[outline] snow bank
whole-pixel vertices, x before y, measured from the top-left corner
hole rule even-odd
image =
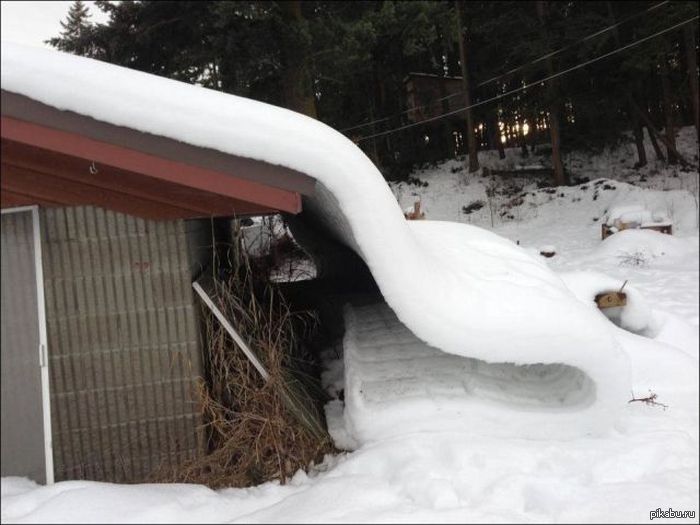
[[[192,144],[289,167],[314,177],[318,181],[316,194],[303,205],[366,261],[386,300],[403,324],[425,343],[444,352],[494,363],[566,365],[577,368],[592,381],[589,409],[598,411],[598,430],[606,429],[629,397],[629,367],[627,358],[613,337],[606,320],[578,300],[549,268],[509,241],[481,229],[460,224],[429,221],[406,221],[388,185],[372,162],[349,139],[320,122],[288,110],[81,57],[2,42],[2,89],[29,97],[59,109],[77,112],[112,124],[125,126]],[[571,432],[567,425],[551,426],[551,435]],[[561,411],[562,422],[572,420]]]
[[[482,438],[465,439],[462,433],[417,433],[366,446],[351,454],[338,455],[322,466],[322,472],[300,473],[285,487],[271,482],[255,488],[212,491],[198,485],[151,485],[123,486],[105,483],[67,482],[27,491],[18,478],[2,478],[2,523],[110,523],[556,523],[647,523],[650,509],[665,508],[697,510],[698,489],[697,415],[681,409],[675,401],[667,411],[634,403],[626,407],[619,428],[605,439],[585,438],[570,441]],[[697,523],[697,518],[673,522]],[[661,401],[670,401],[661,392]]]
[[[180,484],[152,484],[124,485],[86,481],[67,481],[48,486],[41,486],[22,478],[2,478],[2,522],[55,523],[59,522],[76,523],[209,523],[222,520],[223,516],[242,512],[246,507],[243,490],[239,497],[224,499],[214,491],[200,485]]]

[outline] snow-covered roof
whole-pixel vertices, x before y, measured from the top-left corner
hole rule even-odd
[[[388,304],[402,321],[418,338],[445,352],[493,362],[534,363],[562,363],[580,368],[594,381],[595,391],[589,406],[576,408],[582,419],[605,427],[628,400],[630,382],[628,360],[614,339],[609,324],[594,306],[582,303],[548,267],[511,242],[485,230],[463,224],[432,221],[406,221],[388,185],[370,159],[346,137],[321,122],[286,109],[93,60],[53,51],[2,43],[2,90],[25,96],[61,110],[68,110],[111,124],[128,127],[195,145],[291,168],[317,179],[317,192],[304,206],[365,260]]]

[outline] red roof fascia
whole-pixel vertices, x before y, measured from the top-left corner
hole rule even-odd
[[[94,140],[74,133],[58,130],[8,117],[1,116],[1,133],[3,138],[94,162],[97,168],[102,164],[133,172],[145,176],[260,205],[269,208],[296,214],[301,211],[301,197],[299,193],[272,187],[252,181],[244,180],[225,173],[161,158],[134,150]]]

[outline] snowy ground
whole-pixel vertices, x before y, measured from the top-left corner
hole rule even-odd
[[[646,522],[652,509],[695,510],[695,519],[660,521],[698,522],[698,384],[689,389],[674,389],[672,378],[689,376],[676,359],[657,363],[663,380],[636,376],[637,398],[653,390],[669,408],[630,403],[613,429],[604,436],[563,440],[529,440],[518,437],[484,438],[451,431],[416,432],[375,441],[355,451],[328,458],[308,475],[300,471],[286,487],[271,483],[248,489],[211,490],[200,486],[174,485],[115,485],[78,481],[41,488],[24,479],[2,478],[2,522],[496,522]],[[547,189],[515,179],[511,189],[501,184],[487,197],[488,178],[476,178],[465,184],[458,160],[413,175],[429,185],[402,184],[392,187],[403,209],[411,205],[416,194],[420,196],[427,218],[472,223],[492,230],[538,253],[543,248],[557,252],[547,263],[557,272],[591,270],[625,281],[647,298],[654,324],[643,336],[620,331],[622,344],[633,361],[668,347],[687,355],[691,368],[698,369],[698,171],[668,173],[654,163],[638,173],[631,170],[635,154],[627,147],[598,156],[571,155],[566,161],[574,175],[591,179],[576,187]],[[674,237],[622,235],[600,242],[600,224],[609,208],[636,202],[664,212],[674,222]],[[682,129],[678,148],[697,165],[697,145],[692,128]],[[518,151],[510,151],[507,164],[536,163],[539,159],[518,160]],[[462,208],[482,199],[482,208],[465,215]],[[489,154],[482,159],[492,166],[498,165]]]

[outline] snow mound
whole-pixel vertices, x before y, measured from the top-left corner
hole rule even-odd
[[[630,229],[618,232],[606,238],[594,252],[592,257],[611,258],[616,258],[620,259],[621,264],[625,264],[626,260],[635,255],[640,265],[660,257],[674,258],[684,256],[697,249],[687,240],[652,230]]]
[[[106,122],[237,155],[281,165],[307,174],[317,180],[315,195],[304,202],[305,209],[366,261],[385,299],[400,320],[418,338],[439,351],[492,363],[508,362],[517,365],[556,365],[576,368],[591,380],[591,405],[569,404],[567,410],[559,409],[562,424],[549,426],[550,436],[571,433],[571,421],[585,410],[598,410],[598,429],[609,427],[616,412],[627,404],[630,381],[629,362],[604,318],[581,302],[543,262],[535,259],[510,241],[475,227],[432,221],[406,221],[388,185],[370,159],[345,136],[316,120],[282,108],[73,55],[2,42],[2,90],[24,95],[59,109],[76,112]]]

